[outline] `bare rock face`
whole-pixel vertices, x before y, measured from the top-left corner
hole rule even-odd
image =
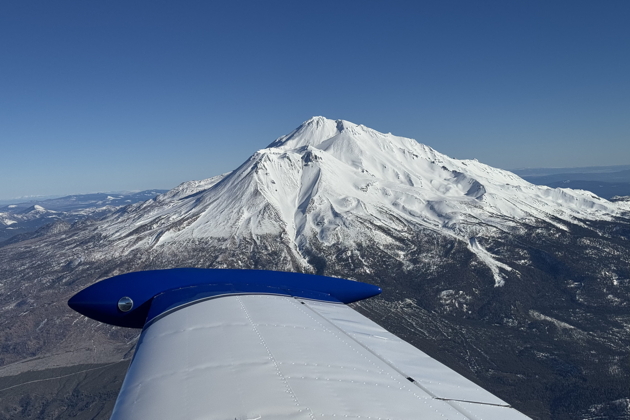
[[[103,366],[129,359],[139,332],[98,324],[71,311],[65,304],[70,296],[98,280],[130,271],[178,267],[245,268],[318,273],[374,283],[385,289],[382,296],[357,305],[357,309],[439,360],[473,380],[535,419],[567,419],[591,414],[617,416],[626,399],[630,368],[628,355],[630,318],[630,206],[626,201],[609,202],[586,192],[535,186],[510,173],[473,161],[454,160],[410,139],[379,133],[361,125],[315,117],[254,155],[233,172],[206,180],[188,182],[151,200],[122,208],[101,220],[54,227],[40,235],[0,247],[0,380],[0,393],[34,389],[28,383],[77,366]],[[83,413],[101,407],[95,416],[107,417],[106,400],[115,398],[115,392],[77,398],[92,371],[64,375],[75,383],[69,395],[32,391],[28,404],[42,416],[54,407],[58,417],[77,415],[76,405],[86,400]],[[11,408],[16,417],[20,399],[11,393]],[[114,384],[117,376],[102,381]]]

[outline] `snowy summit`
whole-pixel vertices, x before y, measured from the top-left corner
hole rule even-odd
[[[586,191],[536,186],[509,172],[471,160],[453,159],[411,139],[382,133],[347,121],[314,117],[253,155],[239,167],[230,173],[200,181],[190,181],[145,203],[131,206],[124,212],[114,214],[99,227],[102,232],[120,242],[126,248],[172,246],[178,243],[205,240],[226,243],[254,242],[266,236],[277,237],[287,248],[291,258],[308,267],[305,249],[336,244],[351,250],[364,242],[387,248],[394,235],[410,234],[418,229],[427,229],[465,242],[467,247],[492,270],[496,287],[503,284],[502,272],[513,270],[482,247],[477,238],[498,229],[503,231],[518,230],[522,224],[550,224],[559,229],[567,229],[566,224],[582,224],[581,220],[611,219],[628,211],[630,206],[623,203],[611,203]]]

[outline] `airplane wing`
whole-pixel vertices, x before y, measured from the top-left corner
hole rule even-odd
[[[114,324],[138,327],[143,317],[143,330],[112,415],[112,419],[214,419],[221,420],[288,419],[354,419],[358,420],[397,419],[443,419],[499,420],[528,418],[501,400],[358,313],[344,304],[378,294],[380,289],[363,283],[304,274],[241,270],[176,269],[133,273],[107,279],[81,291],[68,302],[71,307],[93,318]]]

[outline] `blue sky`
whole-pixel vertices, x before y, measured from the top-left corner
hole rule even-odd
[[[29,195],[46,195],[172,187],[183,181],[209,177],[233,169],[253,153],[314,115],[350,120],[386,132],[411,137],[455,158],[473,158],[501,168],[619,165],[630,164],[630,2],[624,1],[325,1],[33,1],[0,2],[0,199]]]

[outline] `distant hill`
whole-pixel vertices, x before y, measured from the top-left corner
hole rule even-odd
[[[0,244],[14,237],[13,241],[26,239],[26,235],[31,236],[37,233],[43,233],[42,229],[48,225],[71,224],[89,218],[98,219],[128,205],[147,200],[167,191],[154,189],[137,192],[105,193],[98,193],[74,195],[69,196],[0,205]]]
[[[609,199],[615,196],[630,196],[630,165],[622,165],[618,166],[598,167],[558,168],[535,168],[512,170],[512,172],[520,176],[524,179],[532,183],[539,185],[545,185],[554,188],[564,188],[581,189],[590,191],[603,198]]]

